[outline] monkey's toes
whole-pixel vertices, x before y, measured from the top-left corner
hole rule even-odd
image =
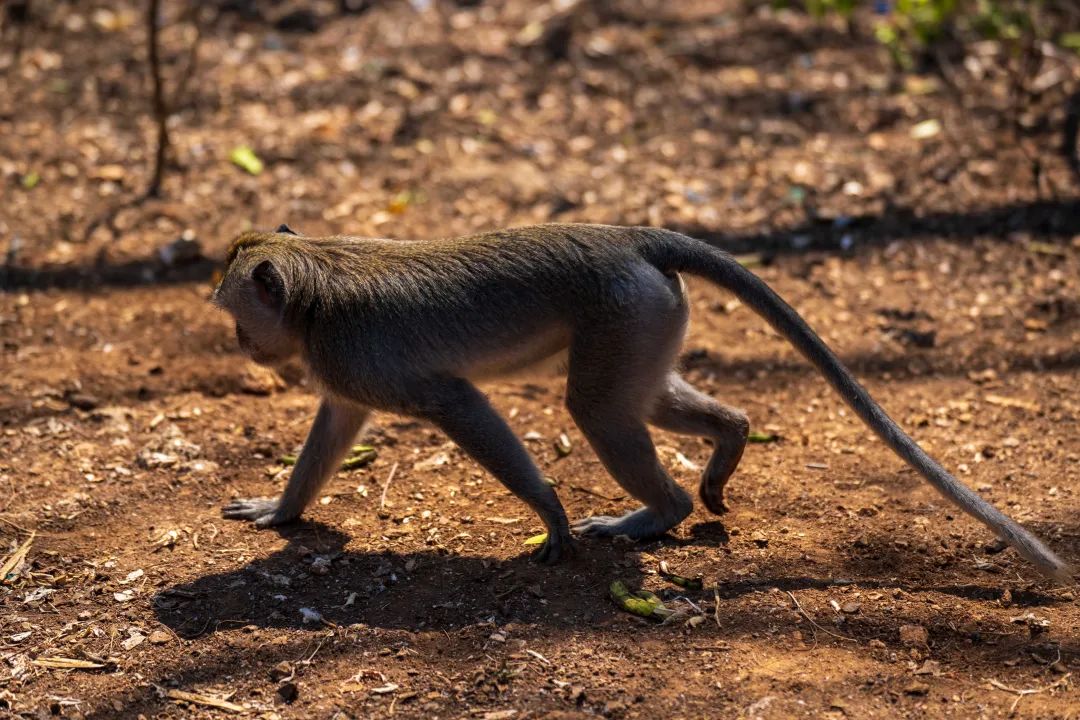
[[[724,499],[722,490],[713,493],[702,488],[699,495],[703,503],[708,510],[714,514],[719,515],[727,513],[730,509]]]
[[[610,516],[591,516],[574,522],[571,527],[575,533],[584,537],[602,537],[611,536],[618,533],[614,531],[621,518]]]
[[[264,528],[277,523],[275,515],[278,508],[278,500],[270,498],[254,498],[250,499],[237,499],[222,507],[222,514],[226,519],[245,520],[253,522],[258,528]]]
[[[687,498],[687,509],[676,514],[660,514],[646,507],[630,512],[620,517],[604,516],[593,516],[576,521],[572,526],[574,532],[585,537],[608,537],[625,536],[633,540],[644,540],[661,536],[677,524],[689,514],[690,504]]]

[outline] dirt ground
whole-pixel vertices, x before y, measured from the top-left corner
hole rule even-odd
[[[278,460],[301,444],[317,400],[298,373],[279,383],[240,356],[227,319],[206,304],[214,269],[236,231],[286,222],[303,232],[418,237],[551,220],[657,224],[683,230],[740,253],[821,332],[891,413],[961,479],[1042,536],[1066,558],[1080,559],[1080,395],[1080,205],[1065,163],[1055,155],[1061,103],[1055,88],[1015,120],[989,45],[951,78],[896,75],[872,40],[802,16],[717,0],[552,5],[514,1],[442,3],[423,13],[400,1],[342,17],[332,3],[262,5],[261,20],[230,12],[206,25],[197,72],[171,124],[175,147],[162,198],[122,208],[86,237],[87,225],[145,188],[151,142],[141,16],[132,3],[58,3],[23,27],[17,64],[11,25],[0,46],[0,244],[8,251],[0,273],[0,558],[17,561],[0,586],[0,713],[27,717],[506,718],[1077,717],[1080,620],[1074,589],[1057,587],[951,507],[877,441],[788,346],[727,294],[693,281],[694,314],[682,364],[694,385],[749,412],[755,429],[778,439],[750,446],[729,489],[730,512],[719,518],[700,508],[668,537],[642,544],[583,540],[576,558],[552,569],[531,563],[525,540],[541,531],[535,517],[427,424],[379,415],[368,434],[378,456],[370,465],[337,475],[303,521],[275,532],[221,520],[219,507],[231,497],[274,494],[288,471]],[[605,474],[563,407],[561,378],[540,376],[485,387],[557,486],[570,517],[622,512],[634,505]],[[663,625],[619,611],[607,596],[613,580],[654,591],[681,615]],[[674,476],[690,489],[710,453],[705,441],[657,432],[657,443]],[[172,85],[192,35],[167,2],[164,60]],[[266,165],[256,177],[228,162],[230,149],[249,144]],[[703,576],[704,590],[682,590],[658,575],[661,560],[683,576]]]

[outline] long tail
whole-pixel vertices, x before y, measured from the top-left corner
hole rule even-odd
[[[899,456],[920,473],[942,494],[964,511],[985,524],[1045,574],[1063,583],[1071,582],[1073,573],[1069,566],[1033,535],[954,477],[932,458],[892,419],[857,381],[831,350],[795,311],[761,279],[738,263],[732,256],[703,242],[674,232],[644,229],[640,252],[648,261],[663,270],[683,271],[703,277],[730,291],[762,317],[810,361],[861,419]]]

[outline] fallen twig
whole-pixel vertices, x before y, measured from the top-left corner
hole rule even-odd
[[[816,623],[813,619],[804,609],[791,591],[785,591],[792,600],[796,608],[802,615],[815,629],[820,630],[826,634],[836,638],[848,641],[857,642],[858,639],[832,632]]]
[[[191,704],[212,707],[234,713],[246,713],[247,711],[244,707],[216,697],[173,689],[158,689],[163,695],[171,699],[189,703]]]
[[[1024,697],[1045,692],[1056,688],[1066,683],[1072,673],[1068,673],[1053,683],[1042,688],[1024,689],[1019,689],[1008,686],[993,678],[989,679],[988,683],[993,687],[1000,690],[1017,695],[1016,699],[1010,708],[1009,715],[1014,714],[1018,704]]]
[[[6,583],[8,574],[17,568],[25,558],[36,535],[36,532],[31,532],[26,541],[14,551],[10,557],[0,567],[0,584]]]
[[[389,473],[381,494],[380,503],[380,509],[384,509],[386,502],[387,492],[398,468],[398,463],[395,462]]]
[[[596,491],[579,485],[569,484],[568,487],[572,490],[608,501],[619,501],[625,498],[623,496],[612,497],[603,494]]]

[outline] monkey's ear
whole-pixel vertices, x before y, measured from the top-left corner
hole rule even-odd
[[[271,261],[265,260],[257,265],[252,272],[252,279],[259,301],[265,306],[276,309],[282,308],[286,298],[286,290],[284,281]]]
[[[281,224],[276,231],[277,233],[288,234],[298,236],[298,233],[293,230],[286,224]]]

